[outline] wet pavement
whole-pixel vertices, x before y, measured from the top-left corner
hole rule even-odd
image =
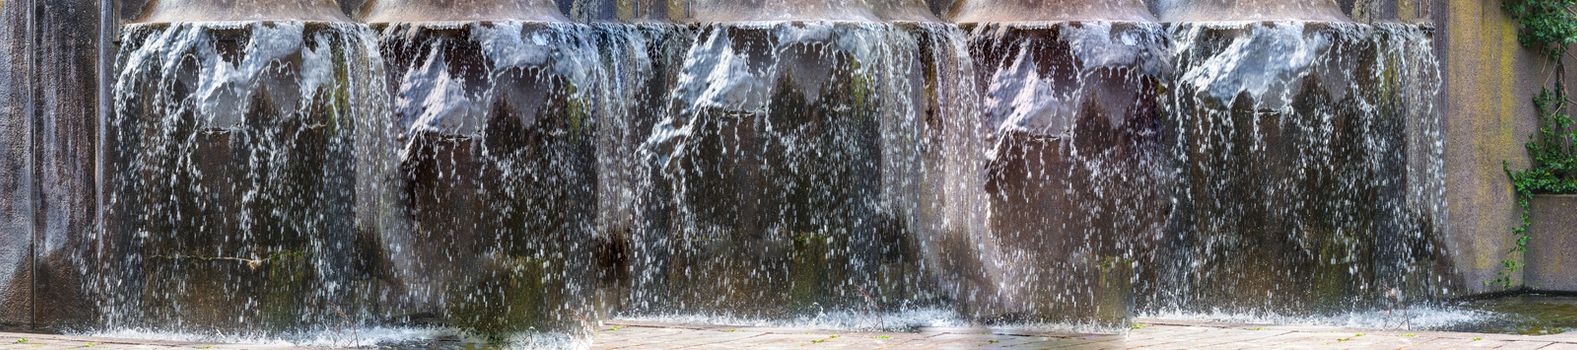
[[[593,349],[991,349],[1391,349],[1577,349],[1577,333],[1545,335],[1526,335],[1390,330],[1372,330],[1332,327],[1237,324],[1142,319],[1125,334],[1036,334],[975,328],[923,328],[913,332],[866,332],[793,328],[745,327],[618,321],[607,322],[595,333]],[[0,333],[0,349],[271,349],[290,348],[286,345],[220,344],[13,333]]]
[[[1536,336],[1472,333],[1389,331],[1366,330],[1332,327],[1250,325],[1161,320],[1141,320],[1126,335],[1074,334],[1013,334],[974,328],[928,328],[912,333],[857,332],[769,328],[732,328],[724,326],[688,326],[626,322],[616,322],[598,332],[594,342],[597,349],[987,349],[1369,349],[1446,349],[1469,348],[1514,349],[1577,349],[1577,333]]]

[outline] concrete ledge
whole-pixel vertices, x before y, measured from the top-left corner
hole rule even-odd
[[[1526,286],[1530,289],[1544,291],[1577,291],[1577,195],[1537,195],[1532,202],[1532,225],[1530,229],[1532,236],[1525,258],[1526,262],[1525,277]]]

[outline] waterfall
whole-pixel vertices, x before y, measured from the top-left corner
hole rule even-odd
[[[1176,158],[1182,164],[1179,227],[1159,248],[1165,254],[1147,302],[1152,309],[1300,314],[1341,312],[1370,307],[1388,300],[1386,294],[1406,295],[1409,301],[1425,301],[1446,291],[1433,260],[1441,258],[1440,248],[1443,193],[1440,116],[1429,105],[1439,86],[1426,32],[1410,26],[1291,21],[1243,23],[1188,23],[1173,26],[1176,85],[1166,99],[1176,131]]]
[[[1094,319],[1110,324],[1125,322],[1132,309],[1129,276],[1163,233],[1172,215],[1171,197],[1177,171],[1167,157],[1169,135],[1164,128],[1159,97],[1168,70],[1165,52],[1168,42],[1160,25],[1142,22],[1058,22],[1054,23],[1006,25],[983,24],[973,29],[971,51],[981,62],[980,75],[987,143],[990,241],[996,261],[990,275],[995,279],[994,316],[1075,321]]]
[[[107,123],[108,177],[101,275],[91,281],[105,326],[246,333],[341,327],[366,323],[366,289],[373,285],[371,276],[351,272],[364,255],[379,252],[370,242],[380,228],[364,210],[377,206],[376,177],[378,150],[365,148],[366,139],[380,137],[384,105],[371,33],[362,25],[327,22],[202,22],[128,25],[123,32],[114,97],[115,113]]]
[[[105,107],[101,130],[63,115],[75,108],[68,80],[43,77],[44,64],[71,58],[40,54],[37,23],[0,26],[0,89],[0,244],[0,306],[73,296],[40,292],[43,274],[91,302],[90,330],[196,334],[198,340],[279,339],[316,344],[383,345],[361,332],[395,327],[480,341],[582,346],[599,321],[614,318],[677,318],[893,330],[944,322],[971,324],[1091,324],[1119,330],[1137,314],[1333,315],[1430,302],[1457,293],[1446,248],[1443,114],[1436,105],[1442,80],[1431,29],[1422,25],[1350,22],[1331,1],[1204,0],[1144,3],[1140,1],[945,1],[947,23],[915,0],[481,1],[371,1],[353,22],[330,0],[232,1],[164,0],[123,28],[104,80],[113,82]],[[32,18],[34,10],[4,3],[5,19]],[[103,166],[98,181],[80,165],[97,157]],[[96,234],[78,221],[102,215]],[[0,311],[0,324],[14,322],[16,312]],[[78,132],[103,144],[70,141]]]
[[[667,239],[666,268],[660,273],[670,310],[720,312],[759,316],[813,313],[824,309],[884,309],[927,300],[915,242],[906,225],[928,225],[916,204],[890,196],[920,195],[915,170],[943,166],[940,147],[926,147],[930,133],[913,89],[907,76],[927,73],[910,53],[918,51],[916,39],[885,24],[853,22],[772,22],[706,25],[699,29],[681,69],[669,115],[659,121],[642,150],[655,174],[649,195],[668,210],[648,218],[667,221],[653,225]],[[933,110],[936,119],[948,118],[947,111]]]
[[[412,230],[406,233],[385,232],[392,272],[411,307],[402,314],[431,314],[446,322],[486,333],[575,328],[592,318],[591,294],[598,283],[592,277],[594,241],[604,236],[598,228],[601,169],[597,151],[602,145],[603,94],[609,90],[601,57],[592,45],[597,32],[586,26],[572,23],[502,21],[476,22],[392,23],[382,28],[380,49],[387,63],[394,124],[400,128],[399,159]]]

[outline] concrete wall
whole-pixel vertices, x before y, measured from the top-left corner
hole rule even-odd
[[[0,67],[0,136],[0,220],[0,328],[50,328],[69,325],[62,320],[83,320],[91,302],[77,291],[82,284],[78,261],[87,256],[92,245],[85,243],[95,227],[95,161],[97,130],[97,90],[99,6],[97,0],[13,0],[0,3],[0,14],[4,21],[0,33],[5,39],[0,54],[6,60]]]
[[[1526,257],[1526,286],[1530,289],[1544,291],[1577,291],[1577,254],[1573,254],[1577,249],[1577,195],[1537,195],[1532,203],[1534,223],[1530,229],[1531,238]]]
[[[0,104],[0,328],[24,327],[31,323],[32,287],[32,250],[34,206],[32,195],[31,170],[32,142],[30,128],[32,123],[31,76],[28,34],[31,30],[26,19],[31,17],[31,7],[22,1],[14,0],[0,3],[0,60]]]
[[[1530,99],[1545,85],[1551,68],[1546,59],[1518,44],[1515,22],[1506,16],[1498,0],[1452,0],[1434,2],[1432,20],[1437,28],[1436,48],[1442,60],[1447,136],[1447,194],[1449,221],[1447,247],[1454,256],[1455,267],[1461,274],[1462,284],[1468,294],[1499,291],[1499,287],[1483,284],[1496,278],[1508,250],[1515,241],[1510,231],[1519,218],[1511,187],[1501,164],[1509,161],[1513,169],[1527,168],[1529,161],[1523,145],[1535,130],[1536,116]]]

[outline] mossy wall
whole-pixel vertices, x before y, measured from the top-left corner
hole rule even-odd
[[[1518,44],[1515,22],[1503,11],[1499,0],[1439,0],[1429,4],[1433,14],[1429,20],[1437,27],[1435,47],[1442,61],[1443,89],[1442,95],[1446,124],[1446,174],[1448,210],[1447,248],[1454,256],[1454,268],[1459,271],[1464,294],[1495,292],[1501,288],[1484,285],[1495,278],[1515,239],[1510,230],[1519,217],[1510,182],[1501,167],[1508,160],[1512,169],[1527,168],[1529,160],[1523,146],[1535,129],[1535,113],[1531,98],[1544,86],[1552,65],[1537,53]],[[1577,74],[1577,64],[1568,64],[1568,77]]]

